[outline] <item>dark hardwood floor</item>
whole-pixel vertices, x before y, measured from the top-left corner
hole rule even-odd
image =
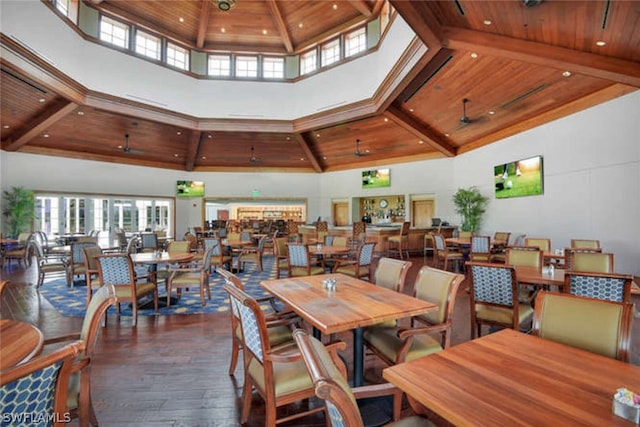
[[[239,410],[241,406],[242,368],[240,361],[235,376],[228,376],[230,353],[230,323],[228,314],[201,315],[140,316],[137,328],[131,328],[131,318],[110,316],[106,327],[101,331],[92,369],[92,391],[95,409],[101,426],[239,426]],[[79,330],[82,318],[63,317],[34,289],[35,277],[35,266],[25,269],[14,266],[2,269],[0,280],[12,281],[3,295],[0,314],[4,318],[20,319],[39,326],[47,338]],[[466,291],[467,285],[463,282],[457,298],[452,339],[452,344],[456,345],[469,339],[469,299]],[[367,355],[365,377],[368,382],[381,382],[382,365],[373,355]],[[262,426],[264,422],[264,406],[260,398],[254,395],[251,415],[248,426]],[[632,363],[640,365],[640,319],[635,316],[632,345]],[[326,426],[323,416],[315,415],[287,424],[299,426]],[[415,257],[407,279],[411,284],[423,262],[423,257]],[[347,349],[351,344],[351,333],[337,334],[337,338],[347,341]],[[298,407],[294,405],[283,411],[296,411]],[[347,362],[351,360],[351,353],[344,355]],[[405,404],[403,413],[409,414],[410,410]],[[435,417],[437,424],[446,424]],[[317,402],[305,402],[313,406]],[[77,425],[77,419],[69,425]]]

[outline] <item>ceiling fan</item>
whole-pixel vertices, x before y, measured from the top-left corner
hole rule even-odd
[[[364,152],[360,151],[359,145],[360,143],[360,139],[356,139],[356,147],[354,152],[354,156],[359,157],[365,156],[368,155],[368,150]]]
[[[260,161],[260,159],[256,157],[254,152],[255,150],[253,146],[251,148],[251,154],[249,160],[252,163],[256,163]]]
[[[136,149],[132,149],[129,144],[129,134],[125,134],[125,142],[124,146],[119,146],[118,148],[122,149],[125,154],[140,154],[144,152]]]
[[[470,118],[467,114],[466,109],[466,104],[471,101],[467,98],[463,98],[462,102],[463,106],[463,113],[461,117],[460,118],[460,124],[457,129],[458,130],[463,128],[470,124],[475,123],[482,122],[485,118],[486,117],[481,117],[474,119]]]

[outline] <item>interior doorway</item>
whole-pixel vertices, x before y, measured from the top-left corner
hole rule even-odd
[[[332,211],[333,225],[338,226],[344,226],[349,225],[349,217],[350,219],[349,211],[349,207],[348,202],[332,202]]]
[[[413,200],[411,203],[411,220],[413,227],[431,227],[432,223],[432,219],[435,213],[435,201],[431,199],[421,199],[419,200]]]

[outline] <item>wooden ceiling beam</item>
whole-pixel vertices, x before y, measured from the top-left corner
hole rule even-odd
[[[275,0],[268,0],[267,4],[270,10],[276,26],[285,46],[287,53],[293,53],[294,51],[293,44],[282,15],[279,9]]]
[[[395,104],[393,104],[384,112],[384,116],[389,118],[395,123],[419,138],[443,154],[448,157],[455,157],[457,153],[457,149],[448,142],[437,132],[405,112]]]
[[[372,11],[369,6],[369,5],[366,1],[362,0],[352,0],[348,2],[352,6],[360,13],[364,16],[368,17],[372,16]]]
[[[407,23],[421,40],[431,49],[439,49],[442,45],[441,25],[430,9],[420,1],[390,0],[391,4]]]
[[[373,7],[372,12],[373,15],[376,16],[379,14],[383,7],[385,3],[385,0],[376,0],[376,1]]]
[[[185,170],[189,171],[193,171],[194,169],[200,147],[204,136],[203,132],[197,131],[192,131],[189,138],[187,150],[186,155]]]
[[[210,10],[210,0],[202,0],[202,4],[200,12],[198,31],[196,41],[196,48],[201,49],[204,47],[209,20]]]
[[[293,139],[299,144],[303,151],[305,155],[309,160],[312,166],[314,171],[318,173],[322,173],[323,171],[321,166],[318,161],[315,157],[310,147],[312,143],[311,139],[305,134],[301,134],[295,133],[297,134],[293,134]]]
[[[443,45],[452,49],[465,50],[496,57],[501,57],[547,67],[563,70],[633,86],[640,87],[640,62],[637,62],[599,55],[545,44],[460,28],[446,27],[443,31]]]
[[[31,140],[44,132],[50,127],[76,109],[79,106],[71,101],[61,106],[57,105],[49,108],[33,119],[29,121],[28,128],[19,133],[15,139],[4,144],[3,148],[8,151],[15,151],[28,144]]]

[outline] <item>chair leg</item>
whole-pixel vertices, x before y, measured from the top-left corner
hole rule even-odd
[[[234,336],[234,338],[232,341],[232,351],[229,369],[229,375],[233,375],[235,371],[236,368],[239,355],[240,345]]]
[[[167,288],[167,292],[166,290],[167,296],[166,304],[167,308],[170,307],[171,301],[170,299],[171,295],[171,289],[168,285]]]
[[[243,390],[243,407],[241,419],[241,424],[243,425],[247,423],[251,406],[252,388],[251,382],[249,381],[247,372],[245,374]],[[246,352],[245,355],[246,358]]]

